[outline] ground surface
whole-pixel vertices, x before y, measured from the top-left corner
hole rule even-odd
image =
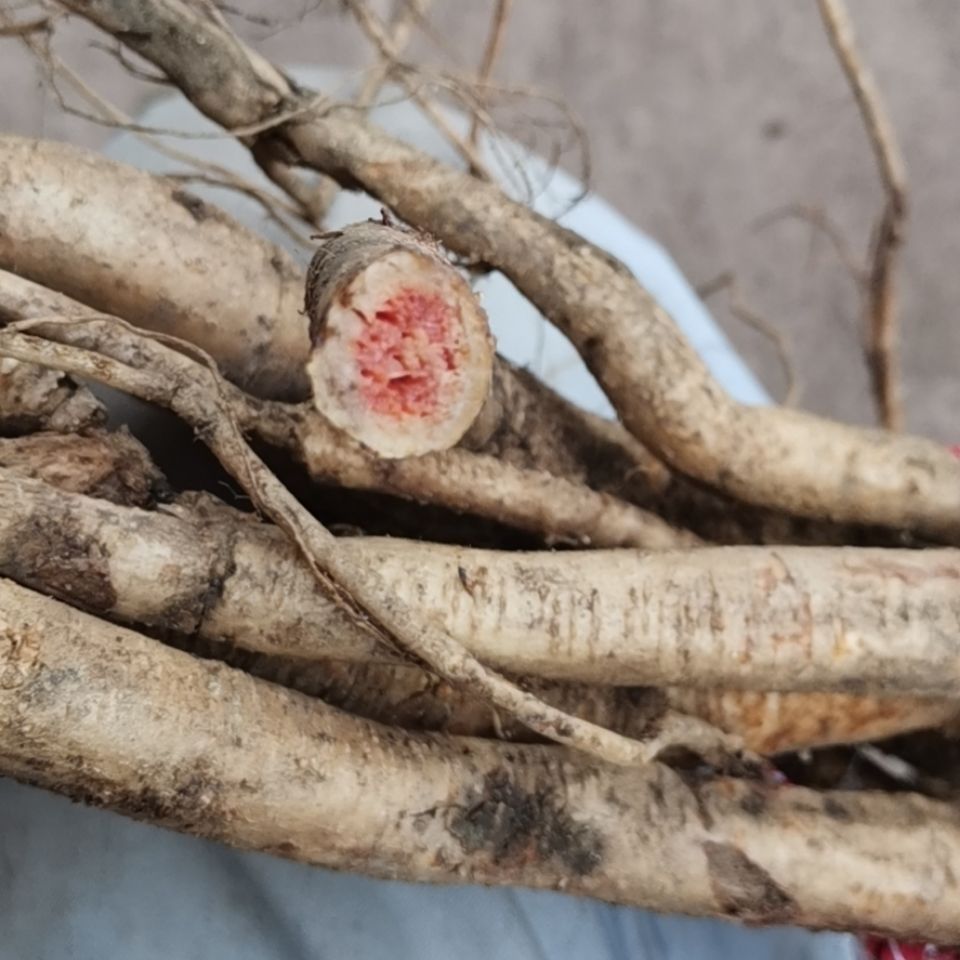
[[[856,292],[828,242],[797,221],[783,221],[759,231],[755,221],[788,204],[813,204],[829,212],[858,251],[865,251],[881,197],[866,139],[820,26],[813,0],[786,3],[752,0],[517,0],[497,75],[560,93],[585,120],[593,148],[593,182],[597,190],[668,247],[694,284],[705,282],[724,270],[734,270],[749,305],[790,335],[797,374],[804,384],[800,405],[849,420],[870,422],[872,411],[858,346]],[[849,0],[864,50],[886,95],[903,144],[910,174],[912,214],[902,276],[906,400],[910,429],[946,440],[960,437],[960,325],[955,317],[960,298],[960,124],[960,5],[951,0]],[[36,72],[15,44],[5,40],[0,47],[0,130],[56,137],[96,146],[110,133],[62,113],[39,86]],[[276,60],[358,66],[367,48],[330,0],[304,22],[263,41],[260,47]],[[69,26],[60,47],[91,83],[130,110],[145,94],[124,78],[108,55],[89,46],[93,32]],[[438,35],[443,42],[476,58],[489,14],[490,0],[436,0]],[[711,305],[732,338],[775,394],[783,387],[775,355],[762,338],[728,315],[723,293]],[[265,4],[246,0],[243,8],[300,10],[307,0]]]

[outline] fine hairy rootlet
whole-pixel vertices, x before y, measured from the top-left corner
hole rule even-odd
[[[66,83],[103,123],[128,123],[53,52],[48,33],[79,17],[141,61],[250,152],[268,187],[161,143],[192,172],[160,178],[64,143],[0,135],[0,773],[171,828],[310,863],[421,882],[529,885],[673,912],[960,943],[960,777],[943,758],[960,754],[960,459],[929,439],[831,422],[793,409],[742,407],[715,382],[668,315],[619,261],[502,190],[481,148],[490,76],[509,5],[500,5],[479,81],[466,96],[473,132],[460,138],[400,54],[427,5],[384,26],[362,0],[344,6],[378,50],[377,68],[355,104],[339,104],[296,85],[236,34],[221,7],[175,0],[44,0],[49,17],[29,23],[0,5],[0,37],[29,47],[56,91]],[[906,208],[903,174],[876,89],[862,71],[840,0],[818,0],[824,23],[867,122],[887,196],[865,295],[873,384],[885,429],[899,426],[893,271]],[[612,421],[585,413],[497,354],[471,277],[497,269],[574,344],[618,413]],[[387,136],[366,114],[386,78],[393,77],[452,141],[464,170]],[[190,178],[242,191],[308,250],[300,261],[185,189]],[[382,218],[329,231],[322,220],[336,189],[362,190],[385,206]]]

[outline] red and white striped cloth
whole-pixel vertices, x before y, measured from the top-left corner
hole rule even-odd
[[[938,947],[932,944],[903,944],[894,940],[870,935],[863,938],[862,943],[865,959],[870,960],[960,960],[960,952],[955,949]]]

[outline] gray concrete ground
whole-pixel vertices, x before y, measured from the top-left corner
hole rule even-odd
[[[756,221],[787,204],[805,203],[826,210],[858,251],[865,252],[882,196],[868,145],[842,77],[825,40],[813,0],[783,3],[755,0],[516,0],[497,77],[545,88],[564,97],[585,120],[593,151],[593,186],[634,221],[666,245],[695,284],[732,269],[749,304],[790,336],[804,407],[846,419],[870,423],[872,412],[859,346],[857,293],[828,241],[802,222],[783,220],[761,230]],[[890,106],[907,157],[911,186],[909,241],[902,265],[903,356],[909,428],[945,440],[960,440],[960,327],[952,313],[960,298],[960,172],[957,168],[960,73],[960,5],[950,0],[849,0],[864,50]],[[109,133],[64,114],[40,86],[36,70],[15,43],[0,43],[0,129],[98,145]],[[304,21],[259,43],[266,53],[279,61],[360,66],[368,49],[333,1],[326,0]],[[129,82],[106,54],[89,46],[93,32],[73,23],[64,29],[60,48],[92,84],[129,110],[145,96],[145,87]],[[437,0],[435,20],[438,42],[476,60],[491,6],[490,1]],[[770,344],[730,316],[722,294],[711,304],[723,325],[775,394],[783,386]],[[242,9],[294,12],[314,3],[246,1]],[[247,35],[264,35],[265,29],[247,25]]]

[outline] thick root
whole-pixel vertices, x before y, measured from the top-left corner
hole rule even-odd
[[[382,538],[338,538],[335,549],[346,564],[377,571],[386,593],[422,616],[426,612],[477,658],[516,675],[607,684],[857,692],[950,699],[956,697],[960,552],[789,548],[716,548],[658,554],[619,551],[509,553]],[[178,517],[115,507],[0,474],[0,571],[19,581],[96,610],[155,627],[223,639],[253,650],[301,658],[395,661],[397,656],[332,598],[317,589],[312,571],[277,529],[254,522],[197,522],[189,512]],[[112,605],[102,608],[95,585],[101,577],[111,585]],[[23,558],[63,557],[58,567],[42,562],[39,574]],[[95,566],[100,577],[79,576]]]
[[[729,917],[759,923],[884,932],[908,939],[960,940],[956,903],[960,895],[960,817],[951,806],[908,795],[827,793],[725,779],[686,779],[661,764],[630,770],[575,761],[563,750],[392,732],[218,664],[209,664],[0,580],[0,766],[5,774],[172,828],[311,863],[411,881],[496,883],[553,889],[664,911]],[[826,856],[845,869],[826,869]]]

